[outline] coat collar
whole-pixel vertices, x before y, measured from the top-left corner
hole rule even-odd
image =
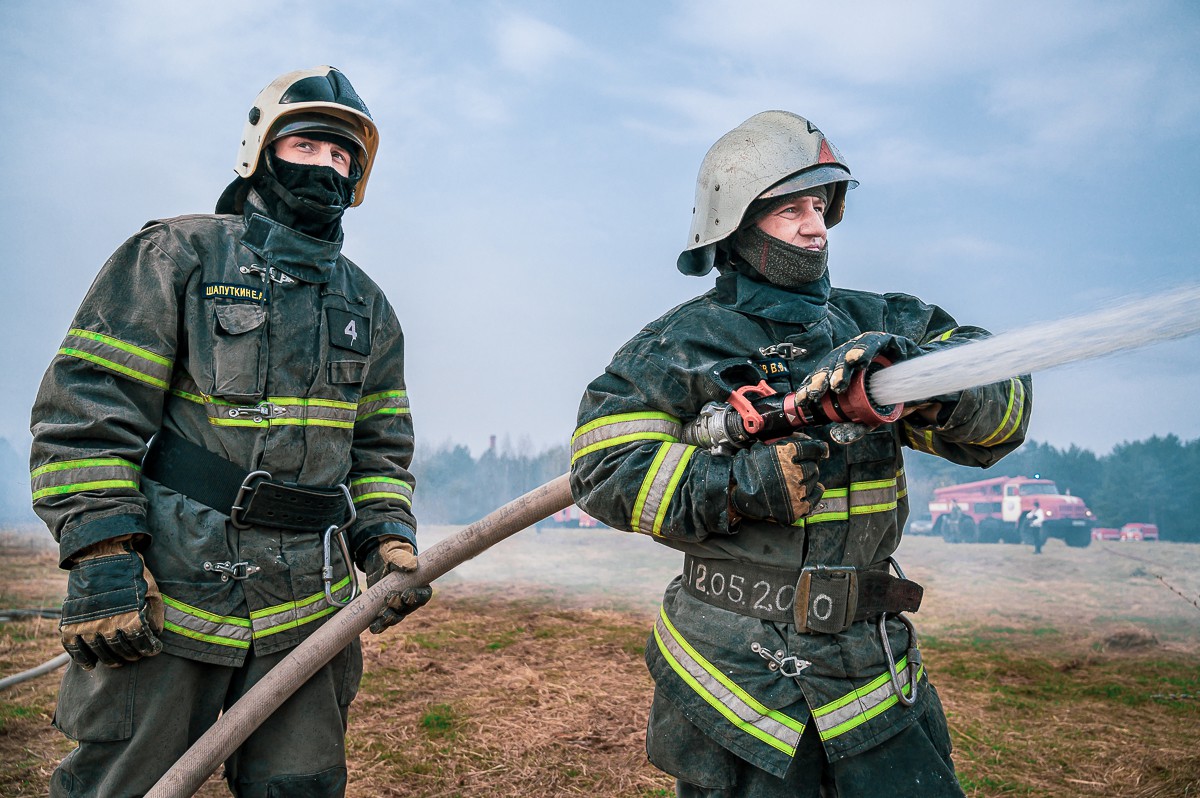
[[[247,198],[245,206],[246,229],[241,241],[242,245],[262,258],[269,264],[299,280],[310,283],[327,283],[332,277],[332,271],[340,255],[343,239],[340,232],[336,241],[326,241],[305,235],[267,217],[259,205],[253,190]]]
[[[799,289],[784,288],[759,280],[755,280],[732,269],[719,276],[716,282],[716,303],[741,313],[756,316],[783,323],[796,323],[811,325],[826,317],[830,287],[828,272],[821,278]]]

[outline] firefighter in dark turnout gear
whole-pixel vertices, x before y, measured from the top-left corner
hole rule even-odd
[[[891,563],[908,512],[902,446],[963,464],[987,467],[1019,445],[1027,429],[1031,400],[1029,378],[1010,380],[926,401],[847,444],[837,442],[832,424],[809,427],[790,437],[725,452],[686,444],[683,431],[708,402],[729,402],[731,390],[762,380],[781,395],[795,390],[812,400],[845,391],[854,374],[879,357],[897,361],[988,335],[911,296],[832,288],[827,270],[826,230],[841,219],[847,189],[857,186],[838,151],[811,122],[790,113],[769,110],[746,121],[712,146],[700,169],[692,230],[677,267],[687,275],[720,271],[714,288],[652,322],[620,349],[583,396],[572,447],[571,485],[578,505],[611,526],[645,534],[684,553],[683,574],[669,585],[645,657],[656,686],[646,741],[652,763],[676,777],[680,796],[961,796],[953,768],[944,712],[924,670],[914,630],[903,612],[917,609],[922,591]]]
[[[390,570],[416,568],[415,520],[411,512],[413,435],[403,371],[403,334],[391,305],[369,276],[342,255],[342,211],[362,201],[379,139],[371,115],[344,75],[330,66],[284,74],[260,93],[248,115],[234,180],[218,202],[217,213],[151,221],[112,255],[89,290],[42,382],[32,414],[33,505],[59,543],[61,566],[70,571],[61,624],[63,644],[73,659],[64,677],[54,723],[78,744],[54,773],[50,795],[143,795],[231,704],[356,593],[355,563],[375,582]],[[342,796],[346,785],[344,738],[347,713],[363,671],[357,640],[325,666],[255,731],[224,765],[228,784],[236,796]],[[395,596],[371,628],[378,632],[430,599],[423,587]]]

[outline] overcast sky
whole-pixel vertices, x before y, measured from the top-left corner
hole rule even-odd
[[[845,219],[830,235],[830,269],[836,286],[913,293],[950,311],[959,321],[1001,331],[1197,281],[1200,203],[1200,6],[1189,0],[1002,2],[544,2],[67,2],[6,0],[0,7],[4,88],[0,232],[8,249],[0,327],[0,435],[26,451],[29,409],[39,381],[96,271],[115,248],[148,220],[210,210],[230,178],[245,116],[259,90],[281,72],[329,63],[342,69],[371,108],[382,144],[364,204],[348,213],[346,252],[388,292],[406,332],[408,381],[418,439],[427,446],[453,440],[481,452],[491,435],[535,451],[570,438],[582,389],[642,325],[711,286],[713,278],[686,278],[673,267],[688,230],[697,168],[711,143],[755,112],[782,108],[809,117],[837,144],[861,185],[849,195]],[[1117,442],[1165,434],[1199,438],[1200,337],[1036,375],[1031,438],[1106,452]]]

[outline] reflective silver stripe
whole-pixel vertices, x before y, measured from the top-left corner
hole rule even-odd
[[[601,417],[579,427],[572,437],[572,465],[578,458],[597,450],[639,440],[657,440],[678,443],[681,430],[680,420],[667,414],[653,411],[646,411]]]
[[[833,521],[846,521],[852,516],[894,511],[897,507],[898,492],[896,479],[854,482],[848,488],[837,488],[826,490],[813,513],[793,524],[798,526]]]
[[[850,484],[850,515],[857,515],[891,511],[897,508],[896,479],[855,482]]]
[[[671,499],[691,457],[696,452],[696,447],[677,443],[662,443],[643,481],[633,509],[631,525],[634,532],[659,535]]]
[[[1007,441],[1020,427],[1024,415],[1026,394],[1024,385],[1018,378],[1010,378],[1009,384],[1008,400],[1005,413],[996,429],[989,435],[976,443],[982,445],[996,445]]]
[[[160,389],[168,389],[173,363],[171,359],[135,345],[107,335],[73,327],[69,331],[57,353],[89,361],[108,370]]]
[[[140,466],[119,457],[69,460],[43,465],[31,471],[32,500],[36,502],[44,497],[106,489],[121,489],[138,490],[140,485]]]
[[[251,641],[251,622],[247,619],[216,615],[194,607],[163,594],[165,617],[164,628],[175,633],[208,643],[242,649],[248,648]]]
[[[178,386],[171,389],[172,395],[203,406],[212,425],[227,427],[264,427],[282,425],[324,426],[353,429],[358,406],[354,403],[307,397],[270,397],[256,405],[239,405],[200,393],[193,393]]]
[[[295,628],[335,612],[337,608],[328,603],[323,591],[299,601],[277,605],[252,612],[251,617],[254,638],[257,639]],[[335,585],[332,591],[335,599],[344,600],[352,591],[349,575]]]
[[[885,672],[866,684],[838,699],[812,711],[813,721],[816,725],[822,740],[827,740],[850,731],[884,712],[898,701],[889,673]],[[906,696],[912,694],[906,656],[895,664],[901,688]],[[918,680],[924,672],[923,666],[919,666],[917,676]]]
[[[409,413],[409,401],[405,390],[394,390],[381,392],[362,397],[359,402],[356,417],[359,421],[375,415],[384,414],[396,415]]]
[[[411,507],[413,488],[408,482],[393,478],[380,476],[355,478],[350,483],[350,489],[353,501],[356,504],[378,498],[396,499]]]
[[[707,703],[738,729],[775,749],[792,757],[804,728],[804,724],[776,710],[772,710],[756,700],[694,650],[666,618],[665,609],[661,609],[653,632],[660,652],[678,676]]]

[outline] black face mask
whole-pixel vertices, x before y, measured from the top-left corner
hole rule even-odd
[[[265,168],[257,170],[252,180],[266,204],[269,215],[277,221],[307,235],[329,241],[335,240],[340,231],[342,213],[352,204],[358,177],[356,173],[344,178],[333,167],[298,164],[283,160],[268,149],[265,153]]]
[[[737,231],[732,240],[732,250],[771,283],[785,288],[796,288],[818,280],[826,274],[828,251],[828,245],[817,252],[793,245],[771,236],[752,224]]]

